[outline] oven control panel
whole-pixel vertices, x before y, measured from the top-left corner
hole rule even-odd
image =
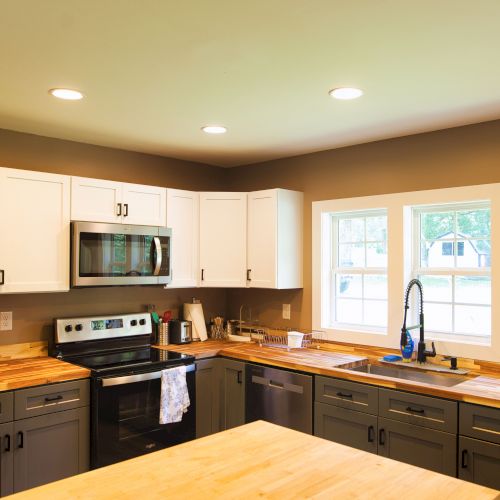
[[[137,313],[133,314],[72,318],[63,318],[55,320],[55,340],[56,344],[82,341],[110,339],[111,338],[151,334],[152,330],[150,313]]]

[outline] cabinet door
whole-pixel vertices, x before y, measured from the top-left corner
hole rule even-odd
[[[221,408],[221,415],[222,419],[221,426],[223,430],[232,428],[241,425],[245,424],[245,363],[228,359],[221,358],[220,363],[222,389]]]
[[[166,227],[166,188],[134,184],[123,183],[123,223],[128,224]]]
[[[198,286],[199,273],[199,194],[194,192],[182,190],[171,189],[167,189],[167,227],[172,228],[172,244],[171,248],[172,262],[172,281],[168,286],[170,288],[189,287],[194,287]]]
[[[456,477],[456,450],[457,442],[456,435],[379,417],[378,422],[379,427],[378,434],[378,451],[379,455],[444,474]]]
[[[0,283],[1,293],[64,291],[69,290],[69,245],[70,223],[70,178],[67,176],[37,172],[0,168],[0,234],[3,242],[0,247]]]
[[[196,437],[200,438],[220,431],[220,394],[219,371],[219,358],[213,358],[209,359],[196,361]]]
[[[376,416],[350,410],[322,403],[315,403],[315,412],[314,435],[326,439],[342,444],[373,453],[377,453],[377,445],[378,425]]]
[[[26,419],[14,422],[15,443],[14,460],[14,491],[17,492],[77,474],[88,470],[89,464],[89,407],[80,408]]]
[[[77,177],[73,176],[71,179],[71,220],[80,221],[111,223],[121,223],[123,211],[122,198],[122,183],[99,179]]]
[[[459,439],[459,452],[458,457],[459,461],[458,468],[458,477],[462,479],[482,485],[500,490],[500,445],[460,436]]]
[[[201,269],[200,282],[201,287],[246,287],[246,235],[247,197],[246,193],[215,193],[200,193],[200,265]]]
[[[13,422],[0,424],[0,495],[5,496],[13,493]]]

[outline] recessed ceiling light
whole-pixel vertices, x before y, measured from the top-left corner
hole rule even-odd
[[[363,91],[359,89],[355,88],[345,87],[339,87],[329,91],[329,95],[334,98],[344,100],[348,100],[357,98],[363,95]]]
[[[79,100],[83,98],[83,94],[79,91],[70,89],[62,88],[53,88],[55,89],[50,89],[49,92],[51,95],[60,99],[69,100]]]
[[[202,127],[202,131],[203,131],[208,134],[223,134],[227,132],[227,128],[223,126],[209,125],[211,126],[206,126]]]

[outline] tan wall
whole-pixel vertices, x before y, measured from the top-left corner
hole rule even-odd
[[[25,134],[0,129],[0,166],[116,180],[120,181],[198,190],[220,190],[224,185],[225,169],[178,160]],[[159,312],[168,308],[175,309],[195,296],[202,300],[207,317],[225,312],[226,290],[165,290],[160,287],[116,287],[110,288],[72,290],[66,293],[7,295],[0,296],[0,311],[13,311],[13,332],[0,332],[0,344],[6,344],[48,339],[52,331],[52,320],[56,317],[142,311],[144,305],[149,303],[156,304]],[[4,242],[5,235],[0,235],[0,241]]]
[[[252,306],[252,316],[259,316],[262,321],[272,325],[311,328],[311,201],[419,190],[500,182],[500,120],[481,124],[388,140],[231,169],[227,173],[227,190],[253,190],[280,187],[303,191],[305,195],[304,218],[304,289],[297,291],[275,291],[235,290],[228,294],[228,315],[236,316],[242,303]],[[292,305],[291,321],[281,320],[281,306],[284,302]]]

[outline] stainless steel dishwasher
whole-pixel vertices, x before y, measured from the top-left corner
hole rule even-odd
[[[299,374],[289,371],[256,365],[248,364],[246,371],[246,422],[251,422],[257,420],[265,420],[286,427],[311,434],[313,430],[312,408],[313,404],[312,397],[312,376]]]

